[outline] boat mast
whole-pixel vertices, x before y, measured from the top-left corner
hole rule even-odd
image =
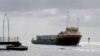
[[[9,32],[10,34],[9,29],[10,31],[9,26],[9,19],[7,15],[7,14],[4,15],[3,24],[3,43],[4,41],[4,35],[5,31],[4,33],[5,28],[4,30],[5,26],[4,28],[5,20],[6,19],[7,19],[8,29],[8,43],[10,41],[10,37]]]

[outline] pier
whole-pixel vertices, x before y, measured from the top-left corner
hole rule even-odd
[[[18,35],[17,37],[10,37],[10,30],[9,19],[6,13],[5,15],[4,15],[3,24],[3,37],[0,37],[0,45],[6,45],[6,48],[0,48],[0,50],[28,50],[28,47],[26,46],[22,46],[22,43],[20,43]],[[7,27],[8,31],[7,34],[8,32],[8,37],[5,37],[5,20],[7,20],[8,29]]]

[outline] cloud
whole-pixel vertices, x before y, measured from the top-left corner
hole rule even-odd
[[[8,13],[11,18],[14,18],[11,20],[16,21],[16,19],[20,21],[21,20],[29,20],[27,21],[32,20],[30,21],[34,20],[32,21],[44,20],[50,23],[51,21],[51,24],[54,23],[53,26],[54,24],[59,26],[64,25],[62,26],[67,25],[67,17],[68,19],[67,14],[67,10],[65,9],[61,9],[53,8],[49,9],[51,8],[47,9],[36,10],[28,11],[20,11],[10,12]],[[99,13],[100,15],[100,9],[82,9],[84,10],[77,9],[73,9],[68,11],[70,11],[69,15],[70,13],[70,17],[69,18],[72,24],[77,24],[77,18],[81,19],[80,20],[80,26],[84,26],[91,27],[89,26],[94,27],[95,26],[96,27],[100,26],[98,25],[100,20],[99,17],[100,19]],[[72,22],[76,21],[75,22],[75,23]]]
[[[99,4],[100,6],[100,1],[98,0],[0,0],[0,11],[3,12],[19,11],[26,11],[35,10],[40,9],[38,10],[45,9],[53,8],[57,8],[60,9],[58,8],[67,9],[65,8],[70,9],[93,9],[98,8],[96,9],[100,8]]]
[[[10,20],[10,36],[19,36],[21,40],[25,39],[27,40],[31,40],[31,38],[36,36],[37,35],[47,35],[56,34],[60,32],[60,31],[64,31],[67,25],[67,9],[66,9],[51,8],[47,9],[36,10],[28,11],[17,11],[9,12],[7,13]],[[68,18],[72,20],[71,23],[75,23],[76,26],[77,20],[76,22],[77,18],[80,18],[80,24],[81,30],[83,34],[83,35],[87,37],[87,34],[84,32],[90,33],[89,30],[87,29],[91,28],[90,31],[93,30],[93,31],[91,31],[95,33],[94,31],[95,31],[94,29],[96,29],[96,31],[98,31],[99,34],[98,27],[99,28],[100,28],[99,23],[100,25],[100,21],[99,17],[100,19],[99,13],[100,15],[100,9],[80,9],[82,10],[78,9],[73,9],[68,11],[70,11],[69,15],[70,13],[70,18]],[[0,26],[2,27],[2,22],[4,16],[2,15],[5,13],[1,13],[0,16],[1,14],[0,19],[1,17],[0,22],[1,23]],[[0,36],[2,36],[2,28],[1,28],[0,27],[1,33],[0,31],[1,35]],[[97,34],[98,37],[100,35],[98,34]],[[91,35],[92,34],[94,33],[91,33]]]
[[[30,39],[31,41],[31,38],[37,35],[39,35],[44,34],[42,35],[49,34],[56,34],[60,32],[60,31],[64,31],[67,25],[67,12],[68,10],[70,11],[69,15],[70,13],[70,19],[71,23],[76,25],[77,24],[75,20],[77,20],[77,18],[80,18],[80,29],[82,33],[85,37],[82,37],[86,39],[89,36],[87,35],[96,36],[95,38],[99,39],[99,34],[97,33],[100,33],[99,29],[100,27],[100,15],[99,17],[100,13],[100,1],[98,0],[0,0],[0,27],[1,27],[0,29],[1,33],[0,31],[0,36],[2,36],[2,21],[4,17],[4,13],[7,13],[9,18],[10,18],[10,36],[17,36],[17,35],[19,36],[21,40],[26,39],[26,40]]]

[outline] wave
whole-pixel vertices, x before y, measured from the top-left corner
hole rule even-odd
[[[80,42],[79,45],[95,45],[100,46],[100,42],[88,42],[90,43],[86,42]]]

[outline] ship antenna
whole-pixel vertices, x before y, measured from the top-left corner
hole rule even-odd
[[[77,27],[79,28],[79,18],[77,18],[77,23],[78,23]]]
[[[7,19],[8,27],[8,43],[10,41],[10,37],[9,32],[10,34],[9,29],[9,19],[7,15],[7,14],[4,15],[3,24],[3,43],[4,41],[4,32],[5,28],[4,30],[5,19]]]
[[[69,17],[69,11],[67,11],[67,27],[69,27],[69,19],[70,15]]]

